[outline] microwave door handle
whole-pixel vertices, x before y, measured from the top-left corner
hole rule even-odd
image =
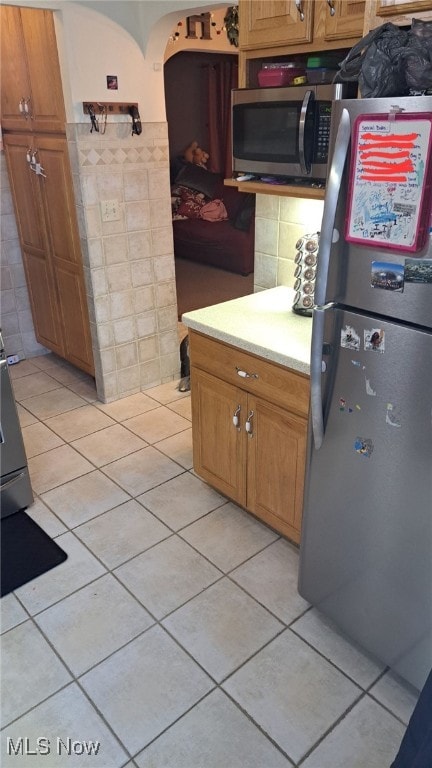
[[[313,96],[313,91],[308,90],[305,95],[301,106],[299,122],[299,161],[302,173],[306,174],[310,172],[310,168],[307,167],[307,164],[305,152],[305,137],[306,117],[310,102]]]
[[[333,240],[336,212],[342,178],[351,137],[351,129],[350,116],[347,110],[343,109],[337,131],[332,160],[327,180],[322,222],[320,236],[314,297],[315,305],[322,306],[326,300],[328,273],[331,249]]]

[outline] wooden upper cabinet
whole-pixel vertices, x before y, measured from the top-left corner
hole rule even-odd
[[[423,11],[432,10],[432,0],[413,0],[409,1],[405,0],[376,0],[376,15],[387,16],[396,14],[417,13],[421,14]]]
[[[364,20],[366,5],[366,0],[326,0],[327,9],[326,10],[324,30],[322,35],[320,29],[315,29],[315,37],[323,37],[325,41],[340,40],[346,40],[352,38],[361,38],[363,33]]]
[[[417,19],[430,22],[432,21],[432,0],[370,0],[366,6],[365,22],[364,33],[386,22],[391,22],[399,26],[411,26],[413,19]]]
[[[313,34],[313,15],[314,5],[313,0],[239,0],[239,48],[248,49],[282,45],[293,45],[310,42]]]
[[[2,127],[6,130],[65,133],[65,112],[53,17],[51,11],[3,5],[0,9],[1,43],[1,113]]]

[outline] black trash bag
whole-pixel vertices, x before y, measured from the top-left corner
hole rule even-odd
[[[406,95],[409,90],[405,74],[405,60],[403,56],[409,40],[409,33],[390,22],[388,22],[371,31],[354,46],[340,65],[340,70],[335,78],[335,82],[358,81],[360,91],[362,98],[371,98],[401,95]]]
[[[421,20],[413,19],[411,28],[408,33],[408,41],[405,49],[402,54],[407,85],[410,91],[424,91],[432,88],[432,22],[426,22]]]

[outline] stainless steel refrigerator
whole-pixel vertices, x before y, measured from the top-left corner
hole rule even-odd
[[[335,101],[331,129],[331,161],[327,184],[316,278],[311,363],[311,408],[299,575],[299,593],[337,624],[339,629],[419,689],[432,667],[432,342],[431,143],[432,96]]]

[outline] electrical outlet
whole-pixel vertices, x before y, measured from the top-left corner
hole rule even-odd
[[[102,221],[105,222],[120,220],[120,204],[118,200],[105,200],[100,202],[101,209],[101,213]]]

